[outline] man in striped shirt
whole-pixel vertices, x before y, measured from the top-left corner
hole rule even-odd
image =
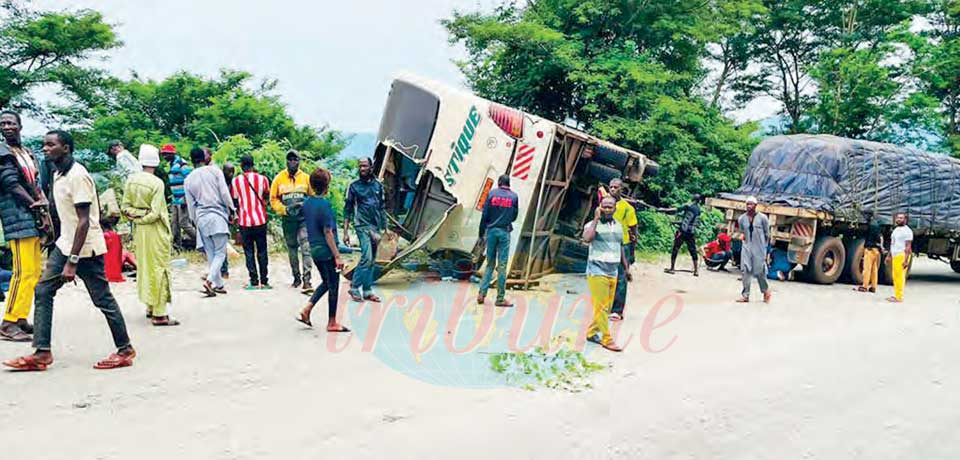
[[[623,267],[629,267],[623,249],[623,227],[614,217],[617,201],[613,196],[609,195],[603,198],[595,213],[594,219],[584,227],[583,241],[590,245],[586,273],[594,310],[593,322],[587,330],[588,340],[598,344],[610,351],[621,352],[622,348],[614,342],[610,333],[608,321],[617,288],[618,272]]]
[[[270,190],[270,184],[267,178],[255,170],[253,157],[245,154],[240,161],[242,173],[232,180],[232,195],[238,206],[238,220],[250,282],[246,289],[250,290],[271,289],[268,278],[267,219],[266,204],[269,200]]]
[[[190,219],[185,199],[184,181],[193,169],[177,153],[176,147],[170,143],[162,146],[161,153],[165,160],[170,163],[168,178],[169,185],[172,193],[172,226],[173,242],[176,247],[183,249],[182,239],[183,233],[196,243],[196,232]]]

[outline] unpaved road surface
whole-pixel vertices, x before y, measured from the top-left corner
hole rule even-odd
[[[736,274],[707,273],[696,279],[688,274],[664,275],[660,265],[638,265],[621,338],[634,335],[625,353],[616,355],[589,347],[588,358],[611,365],[592,376],[593,387],[580,392],[475,385],[483,372],[474,353],[403,360],[404,336],[386,332],[374,352],[363,351],[361,332],[329,344],[326,332],[305,329],[292,319],[306,297],[283,287],[270,292],[243,292],[241,263],[235,261],[229,296],[200,300],[196,268],[175,272],[174,314],[185,323],[179,328],[152,328],[147,323],[131,282],[114,286],[140,357],[134,367],[110,372],[92,371],[91,365],[111,351],[108,329],[80,287],[66,287],[57,298],[54,329],[55,365],[44,374],[0,373],[0,435],[5,459],[144,459],[525,458],[828,459],[958,458],[960,445],[960,279],[943,264],[923,259],[916,264],[902,306],[883,302],[891,287],[876,295],[857,294],[844,284],[828,287],[776,282],[773,304],[734,305],[740,287]],[[432,298],[435,315],[450,311],[460,289],[472,300],[475,286],[424,281],[422,275],[396,274],[385,280],[379,292],[389,300],[405,295],[409,304],[421,291]],[[567,276],[550,279],[540,292],[515,296],[583,295],[584,279]],[[26,344],[0,343],[0,357],[5,359],[30,351]],[[273,263],[275,285],[286,283],[285,262]],[[417,318],[404,314],[387,318],[414,329]],[[323,324],[326,314],[322,305],[314,312],[314,324]],[[443,334],[442,320],[425,329]],[[403,331],[397,324],[387,324],[384,330]]]

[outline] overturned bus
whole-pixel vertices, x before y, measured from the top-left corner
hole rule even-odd
[[[522,287],[549,273],[583,271],[588,250],[578,239],[584,224],[591,218],[598,187],[620,176],[631,194],[636,194],[642,178],[655,173],[658,165],[644,156],[559,124],[417,76],[403,76],[393,81],[380,126],[373,166],[385,189],[386,211],[392,232],[410,244],[378,253],[379,276],[391,270],[417,249],[426,248],[432,256],[452,260],[457,274],[469,274],[479,267],[478,257],[482,252],[477,238],[482,209],[488,194],[502,174],[510,175],[512,188],[519,196],[519,215],[512,234],[508,284]]]

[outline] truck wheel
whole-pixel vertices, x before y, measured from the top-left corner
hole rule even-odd
[[[956,273],[960,273],[960,261],[952,261],[950,265],[951,265],[951,267]]]
[[[865,249],[865,239],[851,239],[846,242],[845,246],[846,256],[844,268],[844,274],[843,279],[853,285],[862,285],[863,281],[863,261]]]
[[[586,260],[589,252],[589,247],[572,238],[563,238],[560,243],[558,250],[558,255],[564,257],[574,260]]]
[[[815,243],[808,264],[804,269],[804,275],[805,279],[811,282],[819,284],[833,284],[839,279],[843,271],[846,260],[846,252],[840,239],[832,236],[818,238]]]
[[[587,176],[589,176],[604,184],[608,184],[613,179],[622,177],[622,172],[594,161],[587,164],[585,171]]]
[[[892,257],[888,254],[882,259],[879,277],[880,283],[886,285],[893,285],[892,264]],[[912,268],[912,263],[916,256],[914,254],[907,269],[906,276],[908,280]]]
[[[617,170],[622,170],[625,168],[629,158],[627,153],[600,146],[595,146],[592,158],[593,161],[607,165]]]

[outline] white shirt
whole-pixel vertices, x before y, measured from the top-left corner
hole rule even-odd
[[[85,258],[106,254],[107,250],[102,229],[100,225],[100,214],[95,183],[85,168],[79,162],[75,162],[67,174],[62,176],[58,171],[54,176],[53,191],[57,212],[61,222],[61,234],[56,243],[57,248],[66,256],[70,256],[79,221],[75,206],[79,204],[90,204],[89,219],[89,229],[79,256]]]
[[[893,256],[904,254],[906,250],[906,243],[912,241],[914,236],[912,231],[908,226],[904,225],[895,228],[892,233],[891,238],[891,252]]]

